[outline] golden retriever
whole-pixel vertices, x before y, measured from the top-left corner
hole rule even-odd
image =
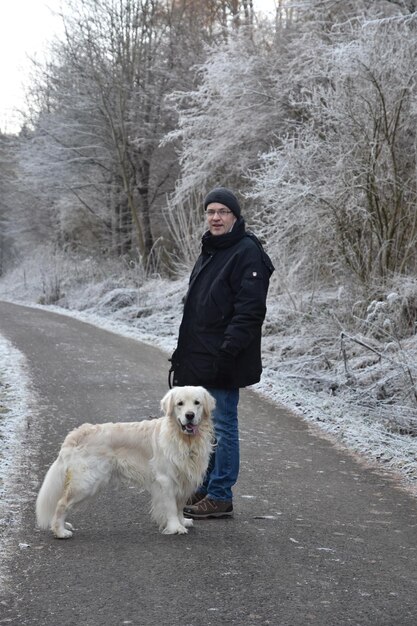
[[[171,389],[160,402],[164,416],[160,418],[129,423],[84,424],[68,434],[62,446],[58,457],[48,470],[37,498],[36,511],[38,527],[45,529],[50,527],[56,538],[66,539],[71,537],[74,529],[71,524],[65,521],[68,511],[75,505],[92,496],[112,479],[126,480],[140,485],[151,493],[151,513],[163,534],[185,534],[194,522],[183,517],[183,508],[187,500],[203,481],[213,444],[213,432],[211,414],[216,402],[203,387],[184,386]]]

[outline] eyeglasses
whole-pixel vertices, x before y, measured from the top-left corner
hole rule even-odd
[[[206,209],[206,214],[208,217],[212,217],[217,213],[220,217],[224,217],[229,214],[233,211],[222,209],[217,210],[209,209],[207,211]]]

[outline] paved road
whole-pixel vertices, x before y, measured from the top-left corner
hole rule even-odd
[[[61,542],[35,528],[33,509],[36,489],[67,431],[84,421],[131,420],[159,414],[159,401],[166,390],[166,356],[153,348],[66,317],[35,309],[0,303],[0,331],[27,356],[34,387],[40,402],[36,423],[24,440],[31,471],[23,470],[17,489],[30,491],[29,503],[23,505],[23,526],[14,531],[9,569],[11,582],[0,603],[0,624],[52,626],[116,626],[126,624],[138,626],[272,625],[277,626],[415,626],[417,622],[417,501],[395,487],[395,483],[360,464],[316,435],[297,417],[247,391],[242,393],[240,412],[242,445],[242,469],[235,500],[235,519],[202,521],[186,536],[164,536],[158,533],[148,514],[148,497],[128,488],[108,490],[73,518],[78,531],[72,540]],[[21,542],[30,544],[30,549],[18,549]]]

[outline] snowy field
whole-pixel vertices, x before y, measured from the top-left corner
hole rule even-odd
[[[282,404],[322,431],[323,435],[353,452],[358,453],[370,463],[399,476],[405,487],[416,494],[417,482],[417,437],[409,425],[415,423],[415,413],[411,403],[403,407],[384,402],[367,402],[371,390],[387,387],[387,381],[397,380],[411,372],[409,365],[404,366],[401,360],[416,361],[416,340],[413,336],[407,345],[403,345],[398,353],[390,352],[390,357],[382,362],[362,351],[351,354],[349,367],[356,377],[371,381],[365,391],[352,390],[346,383],[346,368],[337,345],[327,349],[333,360],[331,374],[305,365],[305,361],[317,360],[310,344],[323,343],[323,337],[309,338],[308,326],[297,330],[281,318],[281,305],[276,297],[269,299],[263,346],[264,371],[261,383],[254,386],[254,390],[278,404]],[[187,289],[187,279],[172,281],[156,278],[135,286],[109,278],[101,282],[74,285],[71,281],[60,298],[60,306],[50,305],[48,309],[83,320],[116,333],[157,346],[169,355],[175,347],[182,309],[181,300]],[[2,404],[14,419],[8,418],[3,424],[3,430],[10,431],[11,453],[15,446],[15,429],[26,401],[25,395],[27,391],[26,376],[16,374],[25,365],[22,356],[3,342],[2,362],[7,364],[7,369],[0,367],[0,384],[3,391]],[[0,298],[40,307],[46,306],[33,303],[41,298],[35,291],[15,287],[21,283],[12,275],[7,282],[0,283]],[[289,345],[292,351],[292,358],[282,358]],[[406,429],[400,419],[407,413]],[[306,385],[307,371],[312,379]]]

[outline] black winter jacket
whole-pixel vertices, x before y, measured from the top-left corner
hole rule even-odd
[[[240,388],[259,382],[262,370],[261,357],[261,330],[266,311],[266,300],[270,276],[274,269],[271,261],[254,235],[246,231],[244,220],[240,217],[229,234],[214,236],[207,230],[202,240],[202,252],[192,271],[184,306],[183,318],[180,327],[177,348],[171,358],[173,375],[172,380],[174,386],[193,385],[220,388]]]

